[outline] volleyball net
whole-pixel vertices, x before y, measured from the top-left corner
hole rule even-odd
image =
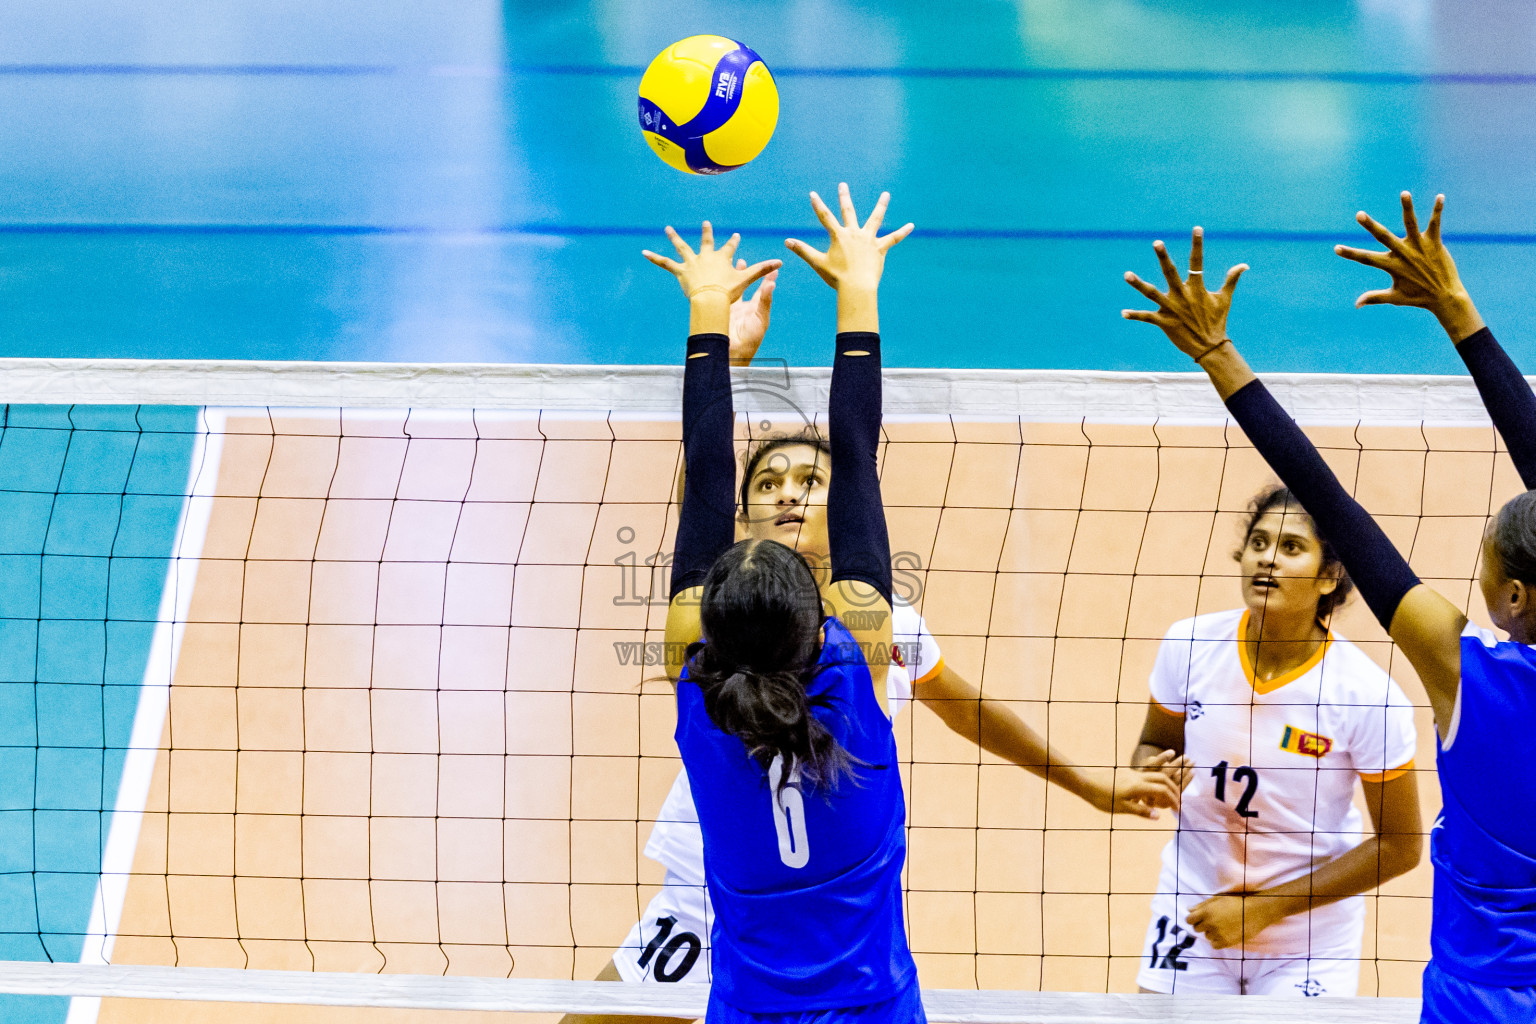
[[[166,999],[202,998],[195,1020],[258,1020],[240,1001],[537,1012],[584,1009],[689,1015],[704,1006],[693,986],[563,986],[596,978],[660,885],[664,870],[641,852],[679,765],[672,693],[652,652],[661,641],[678,469],[680,372],[668,368],[295,366],[10,362],[0,365],[11,400],[0,445],[0,664],[0,987],[38,1020],[178,1020]],[[882,478],[899,591],[922,612],[947,664],[1084,766],[1126,764],[1141,731],[1155,649],[1174,620],[1241,605],[1233,559],[1249,499],[1273,478],[1195,375],[888,370]],[[1289,1019],[1293,1004],[1133,998],[1160,856],[1174,823],[1109,816],[960,739],[920,702],[895,719],[908,805],[907,928],[924,984],[929,993],[933,1020]],[[1426,580],[1486,622],[1472,585],[1484,519],[1520,486],[1468,380],[1280,376],[1270,384]],[[1427,861],[1369,896],[1360,990],[1364,998],[1329,1019],[1409,1020],[1428,949],[1430,880]],[[827,372],[766,367],[737,374],[740,442],[824,423]],[[1334,623],[1423,703],[1414,674],[1364,608],[1352,601]],[[1420,792],[1428,822],[1438,807],[1430,713],[1418,708]],[[377,1010],[316,1011],[304,1021],[377,1020]]]

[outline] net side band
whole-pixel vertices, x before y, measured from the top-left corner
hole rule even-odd
[[[167,360],[91,360],[0,358],[0,400],[27,403],[86,404],[154,404],[241,407],[565,410],[676,417],[681,393],[682,366],[351,363]],[[1228,415],[1202,373],[886,368],[885,405],[887,416],[1023,418],[1034,421],[1221,423]],[[1472,381],[1468,377],[1412,375],[1266,374],[1266,382],[1294,416],[1307,423],[1455,426],[1487,426],[1488,419]],[[825,408],[831,371],[766,362],[735,374],[740,409]]]

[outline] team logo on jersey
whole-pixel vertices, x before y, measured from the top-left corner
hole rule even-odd
[[[1333,745],[1332,739],[1318,734],[1304,731],[1292,726],[1287,725],[1280,743],[1280,748],[1287,751],[1317,758],[1321,758],[1329,753]]]

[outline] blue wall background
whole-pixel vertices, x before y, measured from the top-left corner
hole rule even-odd
[[[1209,229],[1211,265],[1250,261],[1232,327],[1260,368],[1294,370],[1457,372],[1460,364],[1425,314],[1350,306],[1380,276],[1331,256],[1331,243],[1365,237],[1350,220],[1359,207],[1394,217],[1398,189],[1449,194],[1448,230],[1470,288],[1517,356],[1536,367],[1536,315],[1526,297],[1536,245],[1536,6],[1522,0],[1291,0],[1234,4],[1227,0],[870,0],[529,0],[499,4],[469,0],[231,0],[227,3],[12,0],[0,9],[0,346],[9,355],[671,363],[679,352],[684,312],[673,282],[640,260],[638,249],[663,244],[661,224],[693,225],[706,216],[747,234],[749,256],[781,255],[786,232],[817,235],[804,192],[849,180],[864,207],[883,186],[920,231],[892,260],[884,292],[888,360],[912,366],[1186,368],[1157,332],[1116,318],[1136,297],[1119,279],[1124,269],[1155,270],[1148,242],[1165,236],[1179,251],[1193,222]],[[758,50],[776,72],[784,106],[776,139],[753,165],[716,179],[685,177],[661,164],[640,141],[633,102],[640,69],[669,41],[705,30],[736,36]],[[832,296],[805,267],[785,271],[766,354],[826,364]]]

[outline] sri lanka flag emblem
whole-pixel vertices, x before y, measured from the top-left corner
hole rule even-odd
[[[1292,726],[1286,725],[1279,748],[1287,751],[1317,758],[1323,757],[1331,750],[1333,742],[1330,738],[1314,733],[1304,731]]]

